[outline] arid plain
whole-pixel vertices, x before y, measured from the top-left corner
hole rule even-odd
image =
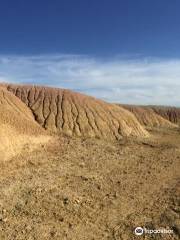
[[[180,187],[179,183],[180,171],[180,109],[172,107],[135,106],[111,104],[100,100],[67,90],[44,87],[1,84],[0,89],[0,187],[1,191],[0,200],[0,239],[7,240],[99,240],[161,239],[170,240],[180,239]],[[168,230],[173,230],[173,234],[148,234],[137,237],[134,233],[134,229],[139,226],[154,229],[164,228]]]

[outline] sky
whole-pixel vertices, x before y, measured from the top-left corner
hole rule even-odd
[[[180,0],[75,0],[33,0],[29,1],[19,0],[0,0],[0,82],[28,83],[67,88],[100,98],[110,102],[117,102],[135,104],[151,104],[180,106],[180,99],[177,95],[180,91],[180,49],[179,45],[180,39],[180,16],[179,12],[180,6]]]

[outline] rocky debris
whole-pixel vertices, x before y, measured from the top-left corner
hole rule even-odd
[[[6,223],[8,220],[7,214],[7,210],[3,208],[4,209],[0,209],[0,223]]]

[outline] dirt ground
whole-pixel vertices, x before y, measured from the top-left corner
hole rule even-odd
[[[86,139],[61,136],[56,136],[47,144],[42,144],[38,149],[31,151],[28,143],[20,154],[8,161],[0,161],[0,187],[1,191],[0,200],[0,240],[81,240],[107,240],[160,239],[180,239],[180,224],[179,215],[180,211],[178,182],[180,169],[180,130],[159,130],[155,129],[151,132],[152,136],[148,139],[124,139],[120,141],[109,142],[96,139]],[[147,234],[140,236],[134,235],[134,229],[139,226],[154,229],[164,228],[173,230],[173,234]]]

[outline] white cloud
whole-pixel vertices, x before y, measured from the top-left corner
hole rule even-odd
[[[180,60],[176,59],[165,60],[163,59],[124,59],[119,58],[102,60],[102,59],[78,55],[43,55],[41,56],[0,56],[0,81],[7,81],[15,83],[28,83],[48,85],[58,87],[67,88],[78,91],[104,99],[108,101],[115,102],[141,104],[152,104],[175,105],[180,106],[180,99],[179,95],[180,89]]]

